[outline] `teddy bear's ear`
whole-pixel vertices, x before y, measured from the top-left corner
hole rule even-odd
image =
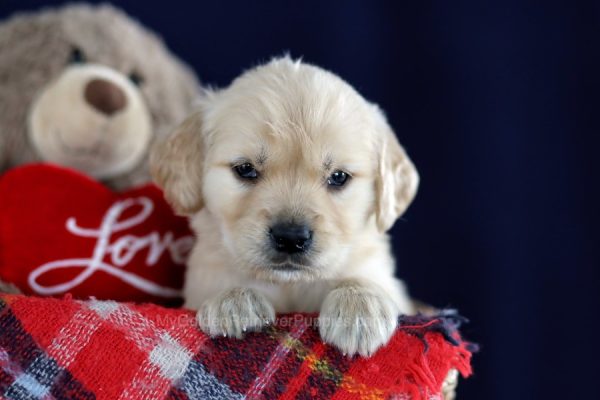
[[[376,220],[379,231],[384,232],[391,228],[394,223],[405,211],[411,203],[416,194],[419,182],[419,176],[415,167],[403,148],[398,141],[395,134],[390,127],[382,113],[377,108],[380,139],[378,171],[376,182],[376,193],[377,197],[376,212]]]
[[[179,215],[189,215],[198,211],[203,207],[202,188],[203,163],[204,155],[204,145],[202,135],[202,117],[199,111],[190,116],[164,140],[158,142],[153,146],[150,157],[150,165],[151,173],[155,181],[164,191],[165,197]]]

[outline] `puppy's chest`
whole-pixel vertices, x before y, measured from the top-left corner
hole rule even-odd
[[[314,313],[319,311],[323,301],[331,289],[331,283],[323,282],[275,284],[259,282],[255,282],[250,286],[259,291],[266,296],[274,307],[277,313],[302,312]]]

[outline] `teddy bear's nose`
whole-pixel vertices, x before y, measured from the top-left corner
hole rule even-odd
[[[103,114],[109,116],[121,110],[125,107],[127,102],[125,94],[121,88],[107,80],[101,79],[94,79],[86,84],[84,95],[87,103]]]

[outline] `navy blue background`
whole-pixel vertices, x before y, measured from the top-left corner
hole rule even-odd
[[[456,307],[473,321],[464,334],[483,345],[481,353],[474,358],[475,376],[459,385],[459,399],[584,399],[598,392],[598,293],[600,258],[598,157],[600,153],[600,6],[599,2],[503,1],[493,6],[480,1],[396,2],[288,2],[276,1],[152,2],[128,0],[115,3],[159,33],[174,51],[193,66],[204,82],[225,86],[244,69],[285,51],[338,73],[370,100],[380,103],[421,173],[422,183],[415,203],[393,231],[400,272],[415,296],[436,305]],[[53,1],[0,0],[0,18],[21,9],[33,9]]]

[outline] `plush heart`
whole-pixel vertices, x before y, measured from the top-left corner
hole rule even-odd
[[[122,301],[148,301],[166,304],[177,304],[182,286],[185,260],[194,242],[186,219],[175,216],[158,188],[152,184],[115,194],[99,183],[73,170],[51,165],[37,164],[13,169],[0,178],[0,279],[14,284],[27,294],[48,295],[61,295],[69,293],[78,298],[94,297]]]

